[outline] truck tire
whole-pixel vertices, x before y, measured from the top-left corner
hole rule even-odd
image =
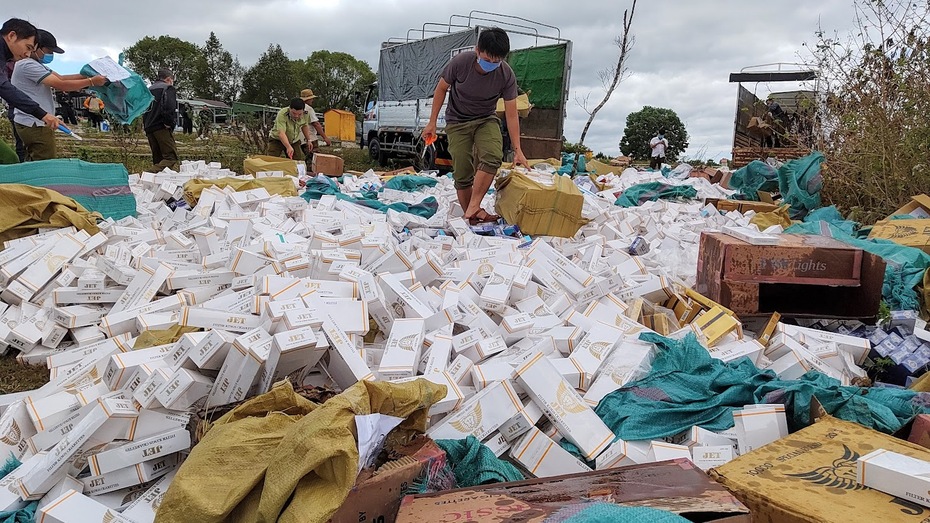
[[[380,144],[377,138],[372,137],[368,143],[369,155],[372,160],[377,162],[380,166],[387,166],[388,156],[386,152],[382,151]]]

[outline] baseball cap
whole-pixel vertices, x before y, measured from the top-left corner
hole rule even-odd
[[[299,97],[305,101],[305,102],[314,99],[316,96],[311,89],[303,89],[300,93]]]
[[[38,28],[36,36],[36,47],[50,49],[53,53],[62,54],[66,52],[58,46],[56,38],[50,32]]]

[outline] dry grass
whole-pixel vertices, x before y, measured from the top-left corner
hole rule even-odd
[[[41,387],[48,382],[49,372],[45,367],[39,366],[24,366],[17,362],[15,356],[8,355],[0,357],[0,394],[6,394],[31,390]]]

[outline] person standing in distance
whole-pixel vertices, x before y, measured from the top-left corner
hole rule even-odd
[[[446,111],[446,131],[453,162],[453,173],[458,200],[464,212],[464,217],[472,225],[496,221],[500,218],[482,209],[481,204],[502,162],[503,144],[500,121],[496,114],[497,99],[503,98],[507,128],[513,148],[515,165],[528,166],[521,148],[519,122],[516,103],[517,89],[515,74],[504,60],[510,50],[509,36],[501,28],[489,28],[480,33],[475,50],[463,52],[452,58],[441,74],[434,92],[432,111],[429,121],[422,133],[423,139],[429,143],[435,138],[439,113],[447,93],[451,90]]]
[[[157,171],[161,171],[166,168],[177,170],[179,163],[176,143],[173,135],[174,129],[177,124],[177,111],[178,105],[173,73],[169,69],[163,68],[158,71],[156,80],[149,88],[154,100],[148,111],[143,116],[144,129],[150,146],[154,166]]]
[[[650,168],[654,170],[659,170],[666,157],[666,151],[668,147],[668,141],[665,137],[665,129],[661,129],[655,137],[651,139],[649,144],[651,149],[651,153]]]

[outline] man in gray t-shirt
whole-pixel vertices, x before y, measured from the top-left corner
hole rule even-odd
[[[509,38],[504,30],[491,27],[480,34],[475,50],[460,53],[449,62],[440,77],[434,93],[432,111],[429,122],[423,130],[422,137],[428,144],[435,140],[438,115],[447,93],[451,89],[446,111],[446,133],[453,162],[453,173],[458,200],[464,212],[464,216],[472,225],[496,221],[500,218],[481,209],[481,203],[502,163],[503,143],[499,120],[496,115],[497,101],[503,97],[507,126],[514,152],[514,164],[527,166],[527,162],[520,145],[519,121],[516,107],[517,87],[514,72],[504,60],[510,49]]]

